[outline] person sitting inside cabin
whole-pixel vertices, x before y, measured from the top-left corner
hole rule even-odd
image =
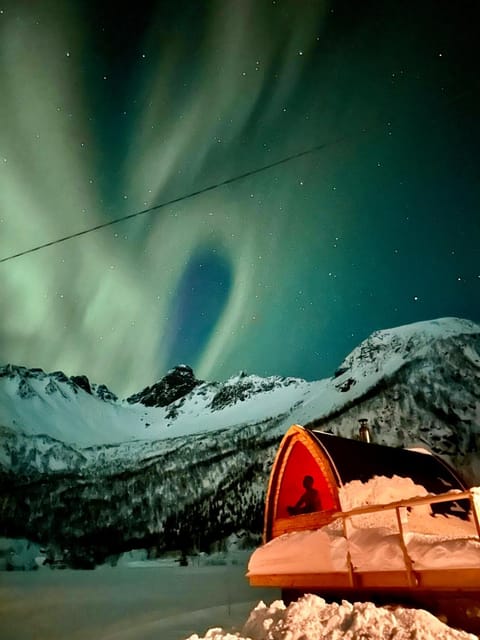
[[[314,478],[309,475],[305,475],[302,483],[305,491],[294,506],[288,506],[287,510],[290,515],[294,515],[310,513],[321,510],[321,501],[317,490],[313,487],[314,483]]]

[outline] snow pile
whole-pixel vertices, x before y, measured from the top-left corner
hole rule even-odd
[[[346,538],[341,517],[318,530],[292,532],[275,538],[255,551],[251,556],[248,567],[249,573],[253,575],[344,572],[348,570],[347,555],[348,550],[355,570],[362,571],[406,570],[405,561],[400,542],[400,536],[394,508],[347,518]],[[428,504],[401,510],[405,541],[408,553],[415,569],[444,569],[476,567],[480,566],[480,542],[473,522],[450,516],[432,514]],[[368,505],[383,505],[412,497],[429,495],[426,489],[407,478],[377,476],[365,483],[356,480],[344,485],[339,494],[344,511]],[[474,495],[480,497],[480,488],[474,488]]]
[[[423,486],[415,484],[411,478],[394,475],[391,479],[384,476],[375,476],[368,481],[364,483],[359,480],[354,480],[341,487],[339,492],[340,496],[340,501],[343,511],[349,511],[364,506],[371,505],[386,504],[404,499],[428,495],[427,490]]]
[[[383,476],[375,476],[365,483],[355,479],[341,487],[339,491],[340,503],[343,511],[350,511],[364,506],[386,504],[410,498],[427,496],[428,492],[423,486],[415,484],[411,478],[402,477],[395,475],[390,479]],[[397,532],[396,515],[394,510],[389,510],[372,514],[367,514],[355,517],[352,525],[358,528],[377,527],[381,526],[390,527]],[[416,509],[425,510],[424,506]],[[430,511],[427,505],[426,509]]]
[[[406,538],[407,542],[407,549],[415,568],[420,570],[434,568],[445,570],[447,569],[468,568],[478,568],[480,565],[480,541],[469,538],[459,538],[457,539],[447,538],[435,535],[407,534]]]
[[[38,544],[23,538],[16,539],[0,538],[0,571],[8,570],[9,571],[17,570],[28,571],[38,569],[43,563],[44,557]]]
[[[286,607],[282,601],[275,601],[268,607],[262,602],[252,611],[241,632],[233,634],[218,628],[209,629],[201,638],[195,633],[187,640],[380,640],[391,638],[403,640],[477,640],[476,636],[463,631],[452,629],[427,611],[395,607],[377,607],[371,603],[352,603],[347,602],[327,604],[325,600],[310,593]]]
[[[280,574],[319,573],[339,571],[347,571],[347,540],[343,537],[341,527],[330,526],[312,531],[300,531],[282,535],[255,550],[250,559],[248,566],[249,574],[257,575]]]

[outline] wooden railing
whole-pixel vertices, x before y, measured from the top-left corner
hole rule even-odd
[[[411,507],[436,504],[447,502],[454,502],[460,500],[469,500],[476,533],[476,537],[480,540],[480,529],[479,514],[477,513],[474,496],[471,490],[464,491],[451,491],[443,494],[405,499],[385,504],[375,505],[370,505],[353,509],[348,511],[336,512],[330,515],[330,522],[341,519],[345,538],[348,539],[348,528],[347,524],[350,519],[356,516],[378,513],[390,510],[394,510],[396,515],[396,520],[400,536],[400,545],[404,558],[408,580],[410,586],[416,586],[417,581],[413,567],[413,563],[408,551],[405,541],[404,534],[404,525],[402,521],[402,515],[401,511]],[[355,569],[351,559],[349,550],[347,548],[347,563],[352,588],[355,584]]]

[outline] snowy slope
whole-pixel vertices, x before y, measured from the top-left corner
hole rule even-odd
[[[0,425],[11,428],[26,435],[45,435],[81,447],[103,444],[109,444],[141,439],[152,440],[182,436],[221,429],[250,421],[256,421],[285,412],[301,399],[312,384],[302,380],[291,378],[247,376],[240,374],[223,383],[201,383],[186,395],[166,406],[146,406],[140,402],[104,400],[95,393],[89,393],[62,374],[65,380],[57,380],[58,374],[8,365],[0,369]]]
[[[60,372],[51,374],[9,365],[0,369],[0,477],[3,490],[0,496],[0,534],[25,537],[69,549],[73,565],[100,561],[108,555],[139,546],[165,548],[206,548],[240,529],[255,533],[261,530],[264,495],[272,461],[282,435],[292,423],[313,424],[341,436],[356,437],[359,417],[368,417],[375,441],[396,446],[426,445],[444,456],[474,479],[480,478],[480,326],[466,320],[446,318],[374,333],[348,356],[332,378],[313,382],[296,379],[239,374],[223,383],[197,381],[189,367],[176,367],[162,380],[125,400],[119,400],[105,387],[92,384],[83,376],[68,378]]]
[[[199,381],[190,392],[165,406],[146,406],[140,402],[132,403],[132,397],[121,402],[103,386],[89,385],[91,394],[60,372],[51,374],[9,365],[0,369],[0,424],[28,435],[45,435],[73,445],[84,446],[124,442],[134,440],[170,438],[231,427],[248,422],[257,422],[296,409],[293,418],[302,425],[314,420],[326,422],[365,401],[371,396],[380,396],[382,391],[400,381],[415,382],[412,392],[420,388],[428,390],[434,403],[441,398],[439,409],[448,414],[449,406],[472,404],[468,394],[476,389],[480,368],[479,342],[480,326],[467,320],[444,318],[374,333],[348,356],[332,378],[309,383],[301,379],[238,375],[222,383],[207,383]],[[480,406],[475,402],[464,410],[465,418],[474,428],[480,422]],[[398,444],[397,435],[389,432],[387,420],[383,418],[387,428],[380,438],[387,443]],[[381,425],[382,419],[369,410],[373,424]],[[357,420],[349,417],[352,429],[357,430]],[[392,412],[390,425],[396,429],[395,417]],[[107,390],[99,396],[97,389]]]
[[[348,356],[337,371],[335,377],[326,381],[322,392],[310,401],[314,407],[302,405],[296,415],[300,424],[311,424],[345,437],[355,437],[359,418],[368,418],[375,442],[392,446],[427,446],[467,472],[468,477],[480,478],[480,326],[467,320],[445,318],[434,321],[418,323],[374,333]]]

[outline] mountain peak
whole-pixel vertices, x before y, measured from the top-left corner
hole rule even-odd
[[[480,325],[469,320],[452,317],[446,317],[427,321],[423,321],[388,329],[375,331],[348,355],[335,373],[336,378],[354,369],[361,372],[364,376],[369,375],[374,371],[392,372],[399,368],[406,362],[418,357],[422,357],[427,350],[439,342],[464,335],[471,335],[480,334]]]
[[[230,378],[223,384],[220,387],[213,398],[210,405],[212,411],[220,410],[251,398],[256,395],[268,392],[293,385],[297,385],[305,382],[304,380],[290,377],[272,376],[265,378],[260,377],[256,375],[249,375],[242,370],[240,373]]]
[[[195,377],[193,370],[189,365],[181,364],[170,369],[164,377],[158,382],[127,398],[127,402],[130,404],[140,403],[149,407],[164,407],[174,402],[187,394],[203,382]]]
[[[40,368],[29,368],[19,365],[7,364],[0,367],[0,379],[5,378],[17,385],[16,390],[18,394],[21,398],[30,398],[48,396],[56,393],[66,398],[68,389],[76,395],[81,390],[93,396],[95,395],[102,400],[113,402],[117,401],[117,396],[104,385],[97,385],[90,382],[87,376],[83,375],[74,375],[70,377],[63,372],[59,370],[49,373]]]

